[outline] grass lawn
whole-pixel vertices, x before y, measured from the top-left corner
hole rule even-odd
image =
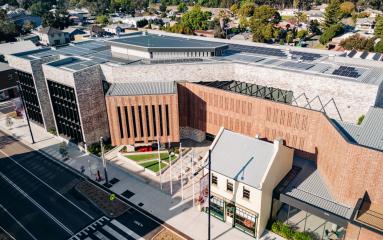
[[[158,153],[151,153],[147,154],[131,155],[126,155],[124,156],[134,161],[139,162],[154,159],[158,159]],[[167,153],[160,153],[160,156],[161,160],[168,162],[169,154]],[[172,161],[176,159],[176,156],[172,156],[171,159]]]
[[[151,161],[149,162],[148,162],[140,164],[142,166],[145,168],[146,168],[154,172],[158,172],[159,170],[159,166],[158,161]],[[161,162],[161,169],[165,168],[167,166],[166,164]]]

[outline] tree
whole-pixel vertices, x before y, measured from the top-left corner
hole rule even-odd
[[[100,24],[104,26],[108,24],[109,22],[109,20],[107,16],[103,15],[100,15],[96,17],[96,23]]]
[[[296,37],[300,39],[304,39],[307,35],[308,34],[307,30],[302,30],[304,29],[301,30],[300,29],[297,33]]]
[[[377,17],[376,23],[374,31],[374,35],[378,37],[382,37],[383,35],[383,17]]]
[[[238,5],[237,4],[233,4],[230,8],[230,10],[233,14],[237,14],[238,12]]]
[[[343,33],[343,25],[341,24],[336,24],[332,25],[325,30],[321,36],[319,41],[320,41],[321,44],[326,44],[332,40],[332,38],[333,38]]]
[[[351,16],[351,15],[355,10],[355,4],[349,1],[346,1],[340,4],[340,10],[343,17],[347,17]]]
[[[61,142],[63,143],[60,143],[59,148],[59,152],[64,159],[65,159],[68,157],[67,144],[65,142]]]
[[[310,20],[310,22],[308,28],[311,33],[317,35],[321,34],[320,27],[319,29],[320,23],[317,21],[319,20]]]
[[[373,51],[374,49],[374,44],[376,39],[375,37],[369,38],[364,37],[359,34],[355,34],[346,39],[342,40],[340,43],[341,46],[347,50],[350,50],[355,49],[361,51],[367,50],[368,51]]]
[[[376,52],[383,53],[383,40],[381,40],[375,45],[374,50]]]
[[[322,25],[325,30],[331,26],[336,24],[340,21],[341,17],[340,8],[340,4],[339,0],[330,0],[329,4],[328,5],[325,9],[323,25]]]
[[[299,12],[301,11],[295,13],[295,17],[298,23],[298,25],[303,22],[304,23],[305,23],[309,20],[308,19],[307,13],[306,15],[304,12]]]
[[[28,33],[31,32],[31,31],[34,27],[34,23],[30,21],[26,20],[28,21],[25,21],[22,28],[24,32]]]
[[[241,5],[240,9],[238,11],[238,15],[242,16],[243,17],[249,17],[253,16],[255,8],[255,6],[254,2],[246,2],[242,5]]]
[[[161,2],[161,4],[159,8],[160,11],[162,12],[166,12],[167,8],[167,6],[165,2],[163,2],[165,1]]]
[[[196,30],[206,30],[208,25],[208,21],[212,15],[211,12],[206,11],[202,11],[200,6],[199,5],[195,5],[192,9],[184,14],[181,19],[181,24],[182,22],[183,26],[193,31]]]
[[[262,5],[262,6],[255,8],[254,11],[253,18],[256,19],[257,19],[264,23],[268,23],[271,22],[275,24],[279,23],[281,21],[281,17],[277,9],[274,8],[267,5]]]
[[[42,16],[51,9],[49,3],[44,2],[40,1],[35,3],[34,3],[29,7],[29,11],[30,11],[32,15],[41,16]]]
[[[288,31],[290,32],[287,32],[286,38],[286,42],[288,43],[292,43],[294,39],[294,35],[292,31]]]
[[[13,41],[18,34],[17,31],[16,25],[8,19],[8,17],[6,11],[1,9],[0,12],[0,42],[4,41],[9,42],[9,41]]]
[[[178,12],[183,13],[187,11],[188,9],[188,8],[185,3],[186,2],[181,2],[178,6],[177,8]]]

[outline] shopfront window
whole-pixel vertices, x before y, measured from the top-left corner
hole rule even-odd
[[[216,217],[221,220],[224,220],[224,202],[223,200],[218,198],[214,196],[213,196],[211,200],[210,206],[211,208],[211,215],[215,216]]]
[[[315,215],[310,213],[286,204],[283,204],[279,211],[278,210],[277,218],[287,224],[291,226],[296,230],[300,232],[309,232],[313,239],[320,240],[340,240],[344,239],[346,229],[334,223],[328,221]]]
[[[234,226],[239,229],[251,235],[251,236],[255,236],[256,232],[256,218],[255,214],[249,212],[245,210],[240,208],[237,205],[235,213],[235,222]]]

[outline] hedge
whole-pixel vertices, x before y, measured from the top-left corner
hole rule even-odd
[[[305,232],[301,232],[295,231],[288,225],[278,220],[273,223],[271,228],[272,232],[273,232],[287,239],[292,240],[313,240],[313,239],[310,234],[310,233]]]

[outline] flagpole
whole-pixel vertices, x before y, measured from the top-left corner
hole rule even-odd
[[[192,190],[193,196],[192,194],[193,208],[195,205],[195,190],[194,175],[194,148],[192,153],[191,160],[191,165],[192,173],[191,171],[192,175]]]
[[[161,165],[160,150],[160,144],[158,136],[157,138],[157,143],[158,149],[157,147],[158,159],[159,166],[160,178],[160,188],[162,191],[162,180]]]
[[[173,191],[172,180],[172,163],[171,159],[170,144],[170,140],[168,137],[168,142],[169,154],[169,158],[170,172],[169,170],[170,178],[170,194],[173,195]]]
[[[183,165],[182,150],[182,144],[180,141],[179,149],[179,153],[181,164],[181,198],[183,202],[184,199],[183,184]]]

